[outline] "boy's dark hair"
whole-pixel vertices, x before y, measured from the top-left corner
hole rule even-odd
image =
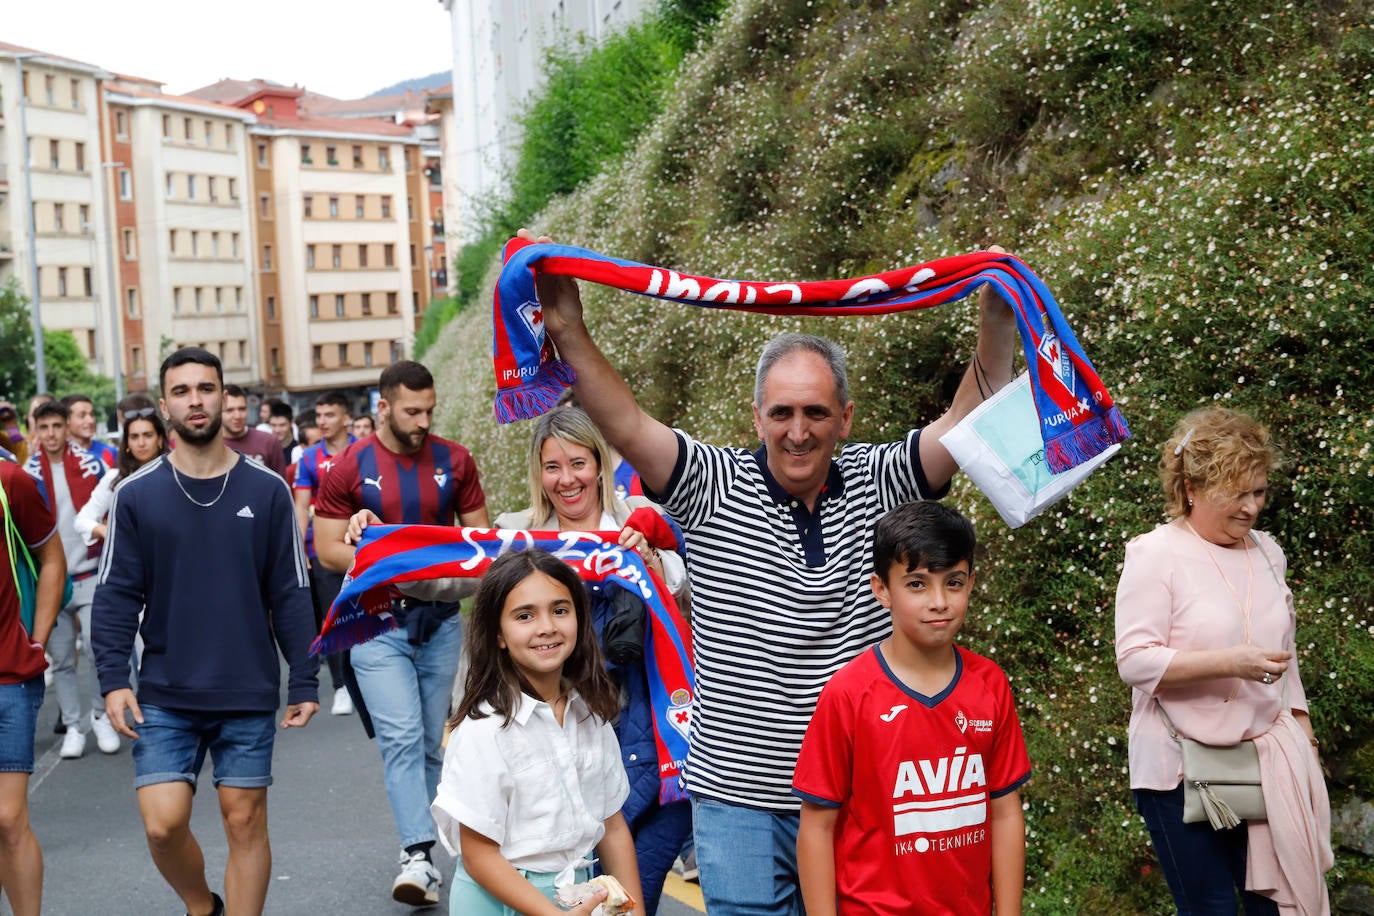
[[[275,399],[269,402],[269,416],[284,418],[289,421],[293,419],[294,413],[291,407],[283,401]]]
[[[51,416],[60,416],[65,424],[69,419],[69,407],[62,401],[46,401],[33,409],[33,418],[36,425],[43,418]]]
[[[905,571],[911,571],[923,567],[932,571],[950,569],[963,560],[973,569],[976,538],[972,523],[956,510],[933,500],[924,500],[906,503],[891,510],[879,520],[874,529],[874,572],[885,580],[892,567],[900,561],[905,563]]]
[[[159,383],[161,388],[165,391],[165,376],[170,369],[183,365],[193,363],[213,367],[221,387],[223,383],[223,371],[221,361],[213,354],[201,347],[183,347],[170,354],[161,364]]]
[[[80,393],[73,393],[65,396],[61,399],[61,403],[69,409],[78,403],[86,403],[94,406],[92,399],[87,395]]]
[[[382,370],[379,381],[379,389],[381,396],[389,401],[394,399],[398,388],[402,386],[412,391],[424,391],[435,387],[433,376],[423,364],[412,360],[402,360]]]
[[[483,718],[486,714],[479,709],[482,701],[490,702],[495,714],[503,718],[503,727],[509,725],[518,709],[520,693],[534,694],[532,688],[516,669],[507,651],[498,647],[501,618],[508,595],[532,573],[543,573],[566,587],[575,607],[577,634],[574,650],[563,665],[563,678],[580,694],[592,713],[609,722],[619,713],[618,691],[606,671],[584,583],[569,564],[542,550],[532,548],[500,555],[482,577],[467,624],[463,650],[469,661],[463,700],[448,721],[454,727],[467,718]]]
[[[247,400],[248,394],[240,385],[230,383],[224,386],[223,392],[226,397],[231,396]]]
[[[335,406],[346,416],[352,416],[352,407],[349,399],[342,391],[334,390],[319,395],[313,404],[317,408],[323,406]]]
[[[296,421],[298,428],[312,428],[318,426],[315,411],[312,409],[308,409],[301,412]]]

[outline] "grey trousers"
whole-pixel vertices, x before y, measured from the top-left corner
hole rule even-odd
[[[62,721],[69,728],[80,727],[85,709],[81,701],[81,694],[85,692],[90,698],[89,710],[103,714],[104,703],[99,690],[90,637],[90,617],[96,577],[91,576],[74,583],[72,600],[59,612],[48,643],[48,653],[52,660],[51,669]],[[76,627],[79,619],[82,638],[82,648],[78,661],[75,643],[77,634]]]

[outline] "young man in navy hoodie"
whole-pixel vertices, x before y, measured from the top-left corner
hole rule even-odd
[[[283,728],[305,726],[317,710],[317,660],[307,651],[315,633],[307,567],[289,490],[280,476],[226,447],[221,430],[223,383],[220,361],[202,348],[183,348],[170,355],[161,367],[162,409],[179,440],[175,451],[152,461],[120,484],[111,509],[93,609],[93,641],[100,683],[110,721],[134,742],[135,782],[150,852],[161,874],[194,915],[262,912],[269,882],[271,863],[266,807],[280,686],[278,647],[289,665],[288,708]],[[229,847],[224,900],[208,889],[202,852],[189,826],[194,788],[207,751],[210,757]],[[130,688],[129,660],[136,630],[145,641],[137,698]]]

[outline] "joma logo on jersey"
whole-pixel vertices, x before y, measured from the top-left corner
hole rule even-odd
[[[968,754],[966,747],[958,747],[953,756],[917,761],[903,761],[899,766],[893,793],[894,835],[899,837],[915,834],[942,833],[983,824],[987,817],[987,783],[982,755],[978,753]],[[920,796],[916,801],[902,801],[909,796]]]

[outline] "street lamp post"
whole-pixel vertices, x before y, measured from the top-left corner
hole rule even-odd
[[[36,53],[14,55],[19,83],[20,136],[24,160],[23,168],[27,215],[29,257],[31,276],[30,306],[34,348],[36,393],[44,393],[47,389],[47,378],[41,310],[39,281],[39,271],[36,252],[36,228],[32,190],[31,171],[32,152],[26,122],[27,101],[24,77],[24,60],[42,56]]]
[[[106,188],[106,170],[124,167],[123,161],[101,162],[100,194],[110,212],[110,221],[115,228],[107,242],[107,264],[109,272],[110,334],[109,345],[113,357],[112,374],[115,387],[116,403],[124,398],[123,365],[120,326],[121,322],[117,278],[115,263],[115,246],[119,244],[117,220],[114,211],[118,204],[111,197]]]

